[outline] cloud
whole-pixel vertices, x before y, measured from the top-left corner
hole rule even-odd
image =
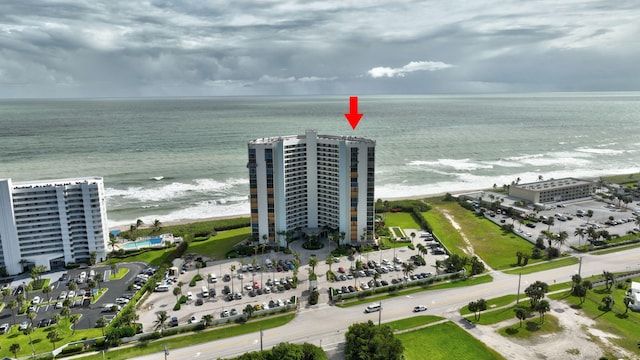
[[[155,96],[200,96],[235,95],[449,93],[490,92],[638,90],[640,47],[632,46],[640,36],[640,5],[623,1],[560,2],[553,0],[492,0],[437,2],[372,0],[350,1],[249,0],[220,2],[215,0],[160,0],[138,1],[114,0],[0,1],[0,98],[18,97]],[[429,71],[429,81],[418,75]]]
[[[446,69],[451,67],[454,65],[447,64],[442,62],[424,61],[413,61],[399,68],[381,67],[376,67],[369,70],[368,73],[371,77],[375,78],[386,77],[392,78],[393,77],[404,77],[407,73],[419,71],[436,71]]]

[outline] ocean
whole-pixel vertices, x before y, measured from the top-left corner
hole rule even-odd
[[[304,134],[306,129],[316,129],[321,134],[363,136],[376,140],[376,198],[390,199],[502,186],[520,178],[520,183],[533,182],[539,178],[588,177],[639,172],[640,168],[640,93],[564,93],[467,95],[360,96],[359,111],[365,115],[354,131],[342,115],[349,111],[349,96],[169,98],[113,99],[0,100],[0,178],[11,178],[15,181],[93,176],[104,176],[110,227],[127,225],[141,219],[148,224],[157,218],[162,222],[248,214],[247,142],[255,138],[283,135]]]

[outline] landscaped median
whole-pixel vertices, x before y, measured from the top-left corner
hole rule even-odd
[[[580,260],[573,256],[552,260],[546,262],[538,263],[521,267],[516,267],[502,272],[513,275],[524,274],[528,274],[536,272],[548,270],[557,268],[567,266],[578,264]]]

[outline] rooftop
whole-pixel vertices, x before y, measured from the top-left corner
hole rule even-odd
[[[523,189],[532,190],[543,190],[555,188],[572,187],[572,186],[593,184],[593,182],[574,178],[565,178],[561,179],[554,179],[536,182],[532,183],[520,184],[512,185],[512,186]]]

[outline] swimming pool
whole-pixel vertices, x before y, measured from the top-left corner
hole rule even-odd
[[[131,242],[125,243],[122,247],[122,248],[127,249],[134,249],[138,248],[147,247],[151,245],[151,244],[150,240],[146,240],[144,241],[135,242]]]
[[[129,242],[122,245],[123,250],[124,249],[133,249],[149,247],[153,245],[161,245],[162,243],[162,238],[153,238],[149,239],[135,242]]]

